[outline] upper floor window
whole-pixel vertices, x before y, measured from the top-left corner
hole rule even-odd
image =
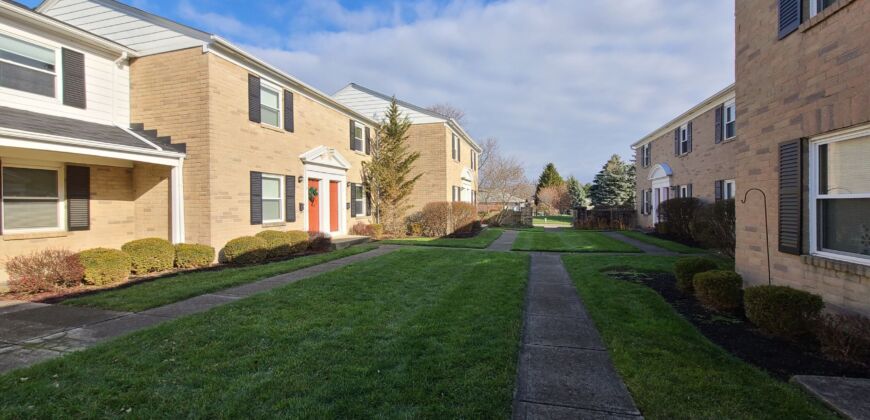
[[[870,162],[870,127],[858,133],[848,136],[811,143],[810,149],[810,160],[812,165],[809,208],[811,223],[811,251],[830,257],[870,264],[870,222],[867,217],[870,212],[870,173],[867,169],[867,162]]]
[[[643,167],[649,167],[651,163],[651,142],[641,146],[641,163]]]
[[[828,7],[834,4],[838,0],[805,0],[809,3],[807,4],[808,10],[809,17],[815,16],[822,11]]]
[[[56,55],[54,50],[4,35],[0,33],[0,86],[31,93],[55,98],[55,82],[56,72],[55,65]]]
[[[689,124],[679,127],[679,154],[686,154],[690,152],[689,145]]]
[[[353,121],[353,130],[352,132],[353,136],[352,149],[361,152],[365,152],[365,126],[360,123]]]
[[[260,104],[261,122],[276,127],[280,127],[280,119],[281,115],[280,110],[280,89],[275,88],[263,82],[260,87]]]
[[[460,137],[455,134],[452,134],[452,158],[457,161],[461,161],[461,146]]]
[[[736,105],[734,99],[724,104],[723,111],[723,138],[727,140],[733,138],[736,134]]]

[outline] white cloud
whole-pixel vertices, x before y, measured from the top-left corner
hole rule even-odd
[[[380,9],[347,10],[333,0],[305,10],[304,19],[326,21],[335,27],[321,31],[289,31],[281,44],[237,37],[248,49],[311,84],[331,93],[352,81],[424,106],[446,101],[466,110],[469,131],[479,139],[495,135],[503,144],[501,148],[523,159],[531,176],[536,176],[546,162],[554,161],[561,172],[589,181],[613,152],[631,159],[629,144],[733,81],[733,1],[701,2],[694,0],[539,0],[519,0],[489,3],[456,0],[442,7],[428,1],[411,6],[386,5]]]

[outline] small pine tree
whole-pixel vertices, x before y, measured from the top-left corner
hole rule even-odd
[[[420,156],[418,152],[410,152],[407,145],[408,133],[411,127],[411,123],[407,116],[403,116],[394,96],[387,112],[377,128],[376,135],[371,144],[372,162],[363,162],[363,184],[370,195],[376,221],[384,226],[385,231],[394,234],[403,233],[403,217],[408,208],[405,201],[422,174],[411,177],[410,174],[414,163]]]
[[[618,155],[613,155],[600,172],[595,177],[591,186],[589,196],[593,206],[600,207],[633,206],[635,193],[635,170],[634,165],[624,163]]]
[[[566,183],[567,187],[567,192],[569,196],[572,208],[574,209],[587,206],[587,186],[579,182],[575,177],[572,176],[568,178]]]
[[[545,167],[539,178],[535,193],[535,198],[536,204],[539,204],[538,195],[542,189],[555,186],[560,186],[564,184],[564,180],[563,179],[556,169],[555,165],[552,163],[548,163]]]

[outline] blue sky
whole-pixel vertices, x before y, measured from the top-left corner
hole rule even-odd
[[[388,1],[278,0],[125,0],[129,4],[225,37],[330,95],[351,81],[423,106],[447,102],[466,111],[466,129],[479,141],[491,136],[499,139],[502,151],[524,161],[529,177],[536,177],[547,162],[554,162],[561,173],[588,183],[612,153],[631,159],[630,144],[734,81],[734,0],[509,0],[492,2],[456,0],[405,2]]]

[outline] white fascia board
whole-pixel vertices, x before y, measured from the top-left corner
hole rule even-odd
[[[673,132],[676,128],[681,126],[722,104],[735,98],[735,85],[732,84],[713,95],[656,130],[631,145],[631,149],[636,149],[656,139],[669,132]]]
[[[328,95],[292,76],[224,39],[216,35],[211,35],[211,42],[205,51],[216,53],[226,59],[254,73],[267,73],[278,82],[287,85],[308,98],[330,107],[350,117],[358,120],[372,127],[377,126],[377,122],[371,118],[363,115],[340,103]],[[248,61],[252,65],[246,65],[241,61]],[[252,67],[260,67],[258,69]]]

